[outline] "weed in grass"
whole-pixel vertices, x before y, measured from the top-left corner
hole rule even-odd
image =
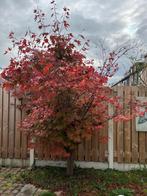
[[[46,191],[45,191],[39,194],[41,195],[38,196],[56,196],[56,194],[52,192]]]
[[[116,196],[120,195],[129,196],[133,196],[134,195],[134,191],[130,189],[124,188],[119,188],[121,189],[116,189],[111,191],[110,194],[110,196]]]
[[[106,184],[101,184],[95,183],[94,182],[93,187],[103,192],[104,192],[108,189],[106,189]]]
[[[147,196],[147,189],[144,189],[143,191]]]

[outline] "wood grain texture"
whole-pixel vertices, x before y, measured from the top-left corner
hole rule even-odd
[[[3,158],[7,158],[8,156],[8,146],[9,130],[9,114],[8,116],[9,112],[9,93],[8,91],[4,91],[3,94],[3,127],[2,142],[3,143],[2,150],[2,156]]]

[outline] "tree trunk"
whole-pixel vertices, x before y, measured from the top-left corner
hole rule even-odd
[[[68,176],[72,176],[73,175],[74,165],[74,151],[70,151],[70,155],[67,160],[67,168],[66,172]]]

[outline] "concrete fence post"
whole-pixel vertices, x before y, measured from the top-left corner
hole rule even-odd
[[[32,168],[34,165],[35,159],[35,155],[34,157],[35,152],[34,147],[32,148],[30,148],[30,167]],[[33,137],[31,143],[34,144],[35,143],[35,139]]]

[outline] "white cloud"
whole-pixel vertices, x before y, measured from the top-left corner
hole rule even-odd
[[[90,39],[93,44],[97,43],[99,39],[106,38],[108,48],[110,48],[120,44],[131,38],[136,38],[145,44],[147,44],[147,11],[146,13],[147,5],[147,1],[145,0],[102,0],[66,0],[56,0],[59,10],[65,6],[69,7],[71,11],[71,17],[72,31],[76,33],[80,33],[82,32]],[[22,36],[28,26],[34,28],[33,15],[33,10],[37,5],[41,8],[46,11],[50,11],[49,0],[0,0],[0,25],[1,29],[0,34],[0,65],[6,66],[8,62],[8,58],[2,55],[5,48],[10,44],[7,38],[8,33],[12,30],[14,30],[18,36]],[[90,51],[90,55],[95,58],[99,56],[95,53],[99,52],[94,48]],[[95,62],[98,62],[97,58]]]

